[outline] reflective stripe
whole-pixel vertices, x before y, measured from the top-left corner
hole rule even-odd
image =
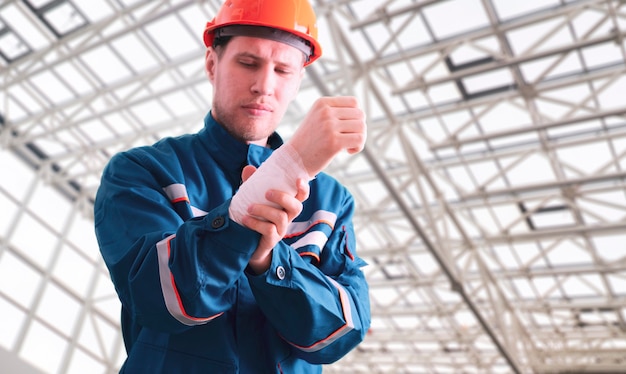
[[[188,315],[185,310],[176,287],[174,277],[169,268],[170,246],[170,242],[176,235],[171,235],[156,244],[158,258],[159,274],[162,292],[166,307],[170,314],[182,324],[190,326],[204,324],[221,315],[223,312],[207,318],[199,318]]]
[[[339,298],[341,303],[345,324],[333,332],[328,337],[309,346],[301,346],[291,343],[294,346],[305,352],[316,352],[328,346],[342,337],[354,329],[351,305],[350,300],[350,296],[342,286],[334,280],[328,277],[327,279],[336,287],[339,293]]]
[[[299,252],[299,255],[302,257],[309,256],[314,258],[317,263],[321,262],[320,261],[320,258],[318,254],[314,252]]]
[[[184,202],[190,203],[185,184],[172,184],[163,188],[163,189],[169,199],[171,203]],[[190,205],[191,210],[194,217],[199,217],[204,216],[209,213],[200,209]]]
[[[312,214],[311,218],[307,221],[301,222],[292,222],[289,226],[286,233],[285,237],[292,237],[304,233],[313,226],[321,223],[329,225],[333,229],[337,219],[337,215],[332,212],[322,210],[318,210]]]
[[[185,185],[181,184],[173,184],[163,188],[164,191],[172,203],[173,202],[185,201],[189,202],[187,191]]]
[[[328,240],[327,236],[324,232],[318,231],[313,231],[308,233],[301,238],[295,242],[291,244],[291,248],[297,249],[309,245],[313,245],[319,247],[321,253],[322,249],[323,251],[324,246]]]
[[[193,206],[191,206],[192,213],[194,217],[202,217],[207,215],[209,213]]]

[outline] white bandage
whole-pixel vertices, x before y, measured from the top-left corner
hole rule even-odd
[[[297,180],[302,179],[308,182],[312,179],[307,172],[298,153],[290,144],[286,143],[275,151],[272,154],[254,173],[250,178],[241,185],[237,193],[233,196],[229,210],[230,217],[237,223],[242,224],[242,219],[247,213],[248,207],[253,204],[262,204],[277,207],[277,204],[268,201],[265,196],[266,192],[271,189],[285,192],[293,196],[297,195]]]

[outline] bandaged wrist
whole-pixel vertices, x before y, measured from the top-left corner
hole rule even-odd
[[[276,150],[272,154],[254,173],[249,179],[242,184],[237,192],[233,197],[229,209],[230,218],[241,225],[243,217],[247,214],[248,207],[254,204],[262,204],[277,207],[277,204],[268,201],[265,196],[267,191],[271,189],[285,192],[295,197],[297,193],[297,183],[298,179],[302,179],[308,182],[312,179],[308,174],[297,151],[288,143],[286,143]]]

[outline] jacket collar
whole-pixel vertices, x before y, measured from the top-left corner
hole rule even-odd
[[[224,169],[231,169],[235,168],[239,171],[247,164],[258,166],[270,156],[273,151],[283,144],[282,139],[275,131],[268,140],[268,147],[264,147],[256,145],[249,145],[239,141],[233,137],[215,120],[209,111],[204,120],[205,127],[199,133],[202,142],[219,165]]]

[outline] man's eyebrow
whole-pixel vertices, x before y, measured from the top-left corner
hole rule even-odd
[[[235,55],[237,58],[244,57],[253,59],[257,61],[264,61],[265,59],[251,52],[247,51],[243,51],[243,52],[238,53]],[[285,61],[277,60],[273,60],[274,63],[279,66],[284,67],[293,67],[293,64],[289,62]]]
[[[250,52],[245,51],[236,54],[236,57],[248,57],[259,60],[260,59],[261,59],[260,57]]]

